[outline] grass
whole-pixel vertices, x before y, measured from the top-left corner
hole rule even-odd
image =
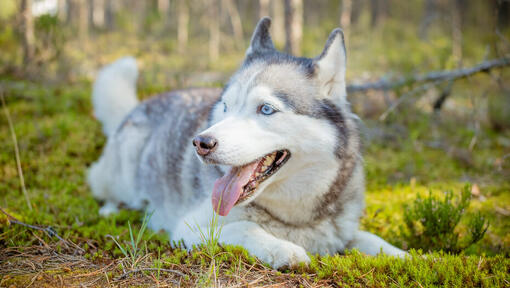
[[[380,129],[383,136],[369,141],[364,152],[367,177],[367,207],[362,227],[381,236],[397,246],[406,248],[407,243],[399,228],[404,224],[404,206],[412,202],[420,194],[440,195],[447,190],[459,191],[468,181],[478,188],[468,209],[469,214],[481,212],[491,223],[483,239],[458,256],[438,252],[426,258],[413,257],[406,261],[385,257],[367,257],[353,251],[344,256],[312,257],[311,265],[284,271],[274,271],[252,257],[241,247],[217,246],[218,224],[214,230],[198,231],[206,244],[190,252],[171,247],[164,233],[146,234],[146,217],[140,212],[123,210],[118,214],[103,218],[98,215],[99,204],[93,199],[85,181],[85,169],[99,157],[105,142],[99,123],[92,116],[90,102],[90,83],[84,82],[55,86],[3,78],[1,84],[18,142],[20,165],[24,172],[26,191],[33,207],[32,211],[28,209],[18,177],[15,153],[6,116],[0,119],[0,207],[23,223],[46,227],[50,226],[63,238],[79,246],[81,250],[41,231],[10,223],[5,215],[0,214],[0,286],[34,286],[77,285],[93,286],[216,285],[261,286],[275,284],[283,286],[402,286],[421,287],[441,285],[452,286],[508,286],[510,263],[510,191],[508,163],[500,161],[510,150],[503,139],[510,139],[509,132],[497,133],[484,127],[478,134],[461,118],[450,115],[438,120],[429,114],[413,110],[398,116],[390,115],[384,124],[365,121],[369,129]],[[141,83],[141,95],[147,95],[161,90]],[[462,237],[469,233],[462,219],[457,232]],[[467,149],[474,136],[479,140],[473,151]],[[468,152],[469,160],[458,156]],[[106,235],[116,235],[115,242]]]
[[[22,191],[26,201],[28,210],[32,210],[33,209],[24,183],[24,179],[20,161],[19,150],[18,146],[17,139],[13,126],[9,111],[7,107],[5,102],[5,98],[3,94],[5,92],[1,91],[0,92],[0,98],[4,113],[8,123],[10,133],[12,137],[12,140],[14,148],[18,173],[19,178]]]
[[[201,245],[204,251],[209,258],[213,260],[216,255],[219,248],[219,240],[223,226],[223,224],[219,222],[219,214],[213,213],[210,218],[208,225],[205,231],[199,224],[191,225],[187,222],[186,224],[191,231],[199,236],[201,241]]]
[[[128,222],[128,226],[130,239],[129,243],[124,245],[118,242],[114,236],[108,235],[106,236],[113,240],[116,245],[121,251],[123,255],[127,258],[131,259],[131,268],[135,268],[137,262],[142,255],[143,252],[142,247],[140,247],[142,239],[148,224],[153,213],[147,214],[147,212],[144,216],[140,229],[137,233],[136,240],[133,234],[133,230],[129,221]]]
[[[209,268],[207,272],[202,274],[199,282],[201,286],[211,286],[211,281],[212,279],[215,287],[217,282],[216,257],[221,249],[219,241],[223,225],[222,223],[219,223],[219,214],[213,213],[210,218],[208,225],[208,227],[202,227],[197,223],[193,226],[186,222],[186,224],[192,232],[197,234],[200,237],[201,243],[200,247],[193,247],[193,249],[199,248],[210,260]],[[218,205],[221,205],[221,198],[220,201]]]
[[[237,247],[225,247],[221,252],[222,257],[218,258],[216,263],[217,277],[213,283],[203,281],[203,273],[210,269],[207,256],[199,251],[182,255],[183,251],[168,251],[161,255],[161,269],[139,269],[127,275],[119,266],[123,259],[116,259],[103,266],[99,266],[85,259],[76,256],[71,262],[68,256],[65,260],[63,254],[51,253],[40,248],[36,251],[27,249],[23,256],[11,254],[10,260],[14,262],[3,271],[2,285],[26,286],[34,278],[39,286],[63,283],[67,286],[82,284],[86,286],[109,286],[113,285],[120,286],[180,285],[185,287],[205,285],[209,287],[220,282],[222,286],[259,286],[272,285],[288,287],[322,287],[326,286],[371,287],[393,286],[412,287],[429,287],[443,285],[449,287],[498,287],[509,286],[508,270],[510,260],[501,255],[495,257],[479,256],[455,256],[437,252],[424,259],[414,252],[411,258],[402,260],[386,256],[368,257],[353,251],[344,256],[312,257],[312,263],[307,267],[303,266],[287,271],[278,271],[270,269],[247,255],[244,249]],[[149,267],[154,258],[146,257],[140,262],[141,267]],[[37,253],[50,254],[45,261],[38,260]],[[30,265],[42,265],[38,270],[43,272],[30,271]],[[159,280],[157,276],[158,270],[160,274]]]

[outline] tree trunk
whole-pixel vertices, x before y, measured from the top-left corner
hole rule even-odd
[[[298,56],[301,54],[301,47],[303,19],[303,4],[302,0],[285,0],[285,22],[286,40],[286,44],[285,49],[287,53]]]
[[[105,5],[104,9],[105,13],[105,25],[107,29],[111,31],[114,29],[115,25],[115,16],[113,0],[105,0],[104,5]]]
[[[436,5],[435,0],[425,0],[424,5],[424,15],[422,19],[419,31],[419,35],[420,39],[425,40],[427,40],[428,36],[428,30],[433,21],[436,17]]]
[[[91,22],[95,28],[103,28],[105,24],[105,0],[92,0],[90,5],[92,6],[90,8],[92,12]]]
[[[494,5],[497,12],[497,28],[500,29],[504,29],[510,26],[510,2],[506,1],[495,1],[497,5]]]
[[[88,35],[89,22],[88,11],[88,7],[89,1],[85,0],[76,0],[77,7],[78,11],[78,35],[81,41],[85,41],[87,39]]]
[[[170,3],[169,0],[158,0],[157,2],[157,6],[159,14],[165,17],[165,18],[168,16],[169,6]]]
[[[134,14],[136,18],[135,21],[137,34],[141,35],[145,35],[146,31],[145,28],[147,13],[150,10],[149,5],[154,4],[156,4],[148,1],[133,1]]]
[[[462,0],[454,0],[450,3],[451,19],[452,43],[452,57],[455,64],[458,68],[462,68],[462,60],[463,56],[462,49],[462,17],[461,12]],[[451,94],[453,83],[451,80],[449,83],[435,101],[433,107],[435,112],[438,113],[441,109],[446,100],[448,99]]]
[[[266,16],[269,16],[269,0],[259,0],[259,19]]]
[[[209,22],[209,57],[211,61],[215,61],[219,58],[220,42],[220,32],[219,9],[217,1],[211,0],[207,2],[209,2],[208,16],[209,18],[208,24]]]
[[[379,1],[377,0],[371,0],[370,3],[370,14],[371,26],[373,29],[376,25],[378,15],[379,11]]]
[[[73,20],[74,19],[77,17],[77,11],[76,13],[77,6],[75,2],[77,0],[66,0],[66,14],[65,23],[70,26],[74,25]]]
[[[272,31],[273,39],[275,43],[283,45],[285,41],[285,24],[284,5],[283,0],[272,0]]]
[[[352,0],[342,0],[341,7],[340,26],[343,30],[344,32],[345,38],[348,38],[351,24],[352,6]]]
[[[378,27],[379,26],[383,23],[387,15],[386,14],[388,9],[389,3],[387,0],[371,0],[370,6],[371,16],[371,24],[372,28]]]
[[[177,0],[177,22],[178,20],[177,26],[178,54],[184,54],[186,50],[188,42],[188,36],[189,14],[189,10],[187,5],[186,0]]]
[[[235,1],[231,0],[223,0],[223,5],[226,9],[233,29],[235,44],[238,48],[244,47],[244,39],[243,35],[242,24],[238,10]]]
[[[365,4],[365,1],[357,0],[352,3],[351,20],[351,25],[352,25],[356,24],[358,20],[363,9],[363,5]]]
[[[452,44],[452,54],[454,62],[460,67],[462,64],[463,53],[462,52],[462,43],[463,39],[462,30],[462,23],[461,12],[462,0],[453,0],[451,3],[451,10]]]
[[[64,23],[65,20],[66,22],[67,14],[67,5],[66,0],[58,0],[57,5],[57,16],[60,21],[60,22]]]
[[[94,16],[94,6],[96,1],[94,0],[85,0],[87,3],[87,18],[88,16],[87,22],[89,23],[91,27],[95,27]]]
[[[30,0],[22,0],[20,10],[22,14],[22,25],[21,29],[22,35],[23,57],[23,64],[25,69],[29,68],[30,64],[32,64],[34,56],[35,50],[35,42],[34,29],[33,18],[31,9],[32,1]]]

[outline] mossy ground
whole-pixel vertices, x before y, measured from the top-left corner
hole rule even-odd
[[[143,98],[176,87],[185,87],[210,82],[198,77],[191,81],[193,71],[216,71],[230,75],[242,61],[243,51],[224,50],[219,60],[213,63],[209,62],[202,48],[205,39],[191,39],[187,57],[174,53],[176,41],[151,34],[127,37],[125,33],[94,35],[88,42],[68,41],[59,60],[45,64],[31,82],[3,75],[0,79],[0,91],[5,97],[18,140],[22,168],[33,210],[29,210],[21,191],[11,136],[5,115],[0,112],[0,207],[24,223],[53,227],[62,238],[77,244],[80,248],[62,242],[39,231],[11,223],[0,212],[0,286],[79,286],[153,286],[157,285],[248,286],[278,285],[283,286],[387,286],[422,287],[442,285],[449,286],[510,286],[510,157],[510,132],[495,132],[479,121],[477,106],[495,86],[491,77],[483,75],[456,83],[450,101],[456,105],[452,110],[447,104],[439,116],[429,113],[430,106],[419,101],[414,105],[403,105],[383,122],[364,117],[368,133],[364,152],[367,183],[365,216],[361,226],[400,247],[408,246],[400,232],[403,221],[403,206],[412,202],[418,194],[437,193],[447,190],[459,191],[467,181],[477,186],[469,211],[481,211],[491,222],[484,239],[460,255],[433,254],[426,257],[415,256],[405,261],[387,257],[367,257],[355,252],[342,256],[312,257],[312,265],[276,272],[251,257],[240,247],[223,247],[212,260],[201,249],[189,254],[183,250],[171,249],[164,233],[145,233],[143,252],[134,268],[107,235],[117,236],[120,242],[129,241],[128,221],[139,229],[143,213],[125,210],[106,218],[98,216],[99,203],[94,200],[85,181],[86,168],[99,157],[106,140],[93,116],[90,101],[90,81],[77,80],[86,75],[91,76],[96,68],[124,55],[135,55],[142,66],[139,93]],[[453,68],[449,35],[436,35],[426,43],[418,39],[414,30],[399,31],[405,26],[389,18],[386,30],[370,32],[353,30],[348,44],[349,58],[348,78],[359,78],[368,70],[371,77],[384,75],[389,71],[405,73]],[[333,17],[320,27],[304,29],[303,55],[311,57],[319,54],[328,31],[337,25]],[[477,44],[464,47],[464,66],[469,66],[486,57],[486,45],[478,43],[480,33],[465,33],[466,42]],[[65,81],[50,81],[44,75],[60,75]],[[499,74],[503,83],[509,79],[508,71]],[[353,103],[368,95],[353,95]],[[164,272],[165,268],[180,272]],[[142,271],[126,274],[133,269]]]
[[[384,137],[368,140],[365,151],[367,182],[367,208],[361,226],[401,247],[406,245],[400,234],[404,204],[409,203],[420,193],[424,195],[431,189],[435,194],[448,189],[459,191],[466,181],[477,185],[480,193],[473,199],[470,210],[483,212],[490,220],[490,227],[484,239],[461,255],[432,254],[426,258],[416,256],[406,261],[385,257],[367,257],[355,252],[344,256],[313,257],[312,265],[284,271],[273,271],[251,257],[242,248],[224,247],[213,261],[199,250],[191,254],[169,247],[167,236],[162,233],[144,235],[145,251],[136,267],[153,268],[119,278],[130,265],[108,235],[118,236],[121,241],[129,238],[127,222],[135,223],[135,230],[139,228],[142,213],[122,210],[119,214],[104,218],[98,215],[99,204],[92,197],[85,180],[86,168],[100,156],[105,140],[99,124],[92,115],[90,101],[90,82],[79,82],[65,86],[40,85],[36,83],[4,79],[1,84],[17,137],[25,180],[33,210],[29,210],[20,189],[13,147],[5,115],[0,116],[0,206],[8,213],[25,223],[44,226],[51,225],[62,237],[79,245],[83,250],[72,249],[39,231],[9,223],[4,215],[0,215],[1,286],[24,286],[32,282],[47,285],[87,283],[93,286],[114,285],[175,285],[179,282],[183,285],[251,285],[279,284],[283,286],[303,285],[396,286],[427,286],[443,284],[449,286],[509,286],[510,252],[510,191],[508,163],[501,163],[500,157],[509,153],[509,147],[504,145],[510,136],[485,129],[477,133],[478,143],[467,159],[452,149],[464,149],[475,135],[471,130],[454,122],[418,112],[404,116],[405,121],[391,118],[386,124],[366,122],[368,129],[382,129]],[[434,141],[448,144],[449,149],[434,145]],[[143,95],[155,91],[141,86]],[[177,270],[186,276],[168,272],[163,269]],[[157,277],[157,267],[163,268]]]

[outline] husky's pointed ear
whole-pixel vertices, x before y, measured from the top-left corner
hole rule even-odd
[[[346,69],[346,50],[345,48],[343,32],[339,27],[331,32],[324,49],[320,56],[315,59],[314,72],[321,86],[322,97],[327,97],[334,101],[344,102],[346,99],[345,73]]]
[[[275,49],[270,35],[269,28],[271,24],[271,19],[268,17],[263,17],[258,23],[252,36],[251,40],[250,45],[246,52],[246,56],[249,56],[250,54],[270,51]]]

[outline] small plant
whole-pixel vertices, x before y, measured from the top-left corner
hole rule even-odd
[[[154,268],[155,268],[157,273],[156,276],[157,281],[159,282],[160,278],[160,274],[163,262],[162,263],[161,256],[161,249],[162,248],[158,247],[158,257],[154,262]]]
[[[211,286],[211,280],[217,279],[216,262],[216,256],[220,250],[219,241],[223,225],[219,223],[219,216],[214,212],[209,222],[205,231],[202,229],[198,223],[195,223],[195,227],[193,227],[187,223],[186,224],[192,232],[197,233],[201,240],[201,247],[204,254],[211,260],[208,273],[204,273],[199,277],[200,279],[201,286]],[[221,204],[221,198],[220,200],[220,206]]]
[[[124,245],[120,243],[111,235],[107,235],[107,237],[110,237],[121,251],[126,258],[130,258],[132,267],[134,267],[137,261],[145,249],[141,249],[140,245],[143,236],[148,225],[148,223],[153,213],[148,214],[146,213],[139,231],[138,232],[135,239],[131,225],[128,220],[128,226],[130,237],[130,241]]]
[[[411,248],[430,250],[441,250],[454,253],[459,253],[473,244],[482,239],[489,226],[488,221],[479,213],[475,215],[466,216],[466,210],[470,204],[471,196],[471,185],[466,185],[461,192],[460,198],[454,196],[452,191],[446,191],[443,199],[433,196],[430,191],[428,197],[423,198],[419,195],[412,205],[406,207],[404,214],[405,227],[401,227],[402,234]],[[464,216],[470,217],[467,222],[467,230],[470,235],[459,239],[459,234],[456,229],[461,220]]]
[[[217,214],[213,212],[213,214],[209,222],[205,231],[197,224],[193,227],[187,223],[185,224],[195,233],[197,233],[201,240],[201,244],[202,248],[205,253],[209,258],[213,259],[219,250],[220,249],[219,244],[219,240],[221,232],[223,226],[219,224],[219,220]]]
[[[213,261],[215,256],[220,249],[219,244],[219,240],[223,226],[223,224],[219,225],[219,217],[217,213],[213,212],[209,222],[207,226],[207,230],[203,231],[198,223],[195,223],[195,227],[192,227],[188,222],[186,224],[192,232],[198,234],[201,240],[201,245],[203,250],[208,257]],[[222,201],[221,196],[218,205],[222,205]]]

